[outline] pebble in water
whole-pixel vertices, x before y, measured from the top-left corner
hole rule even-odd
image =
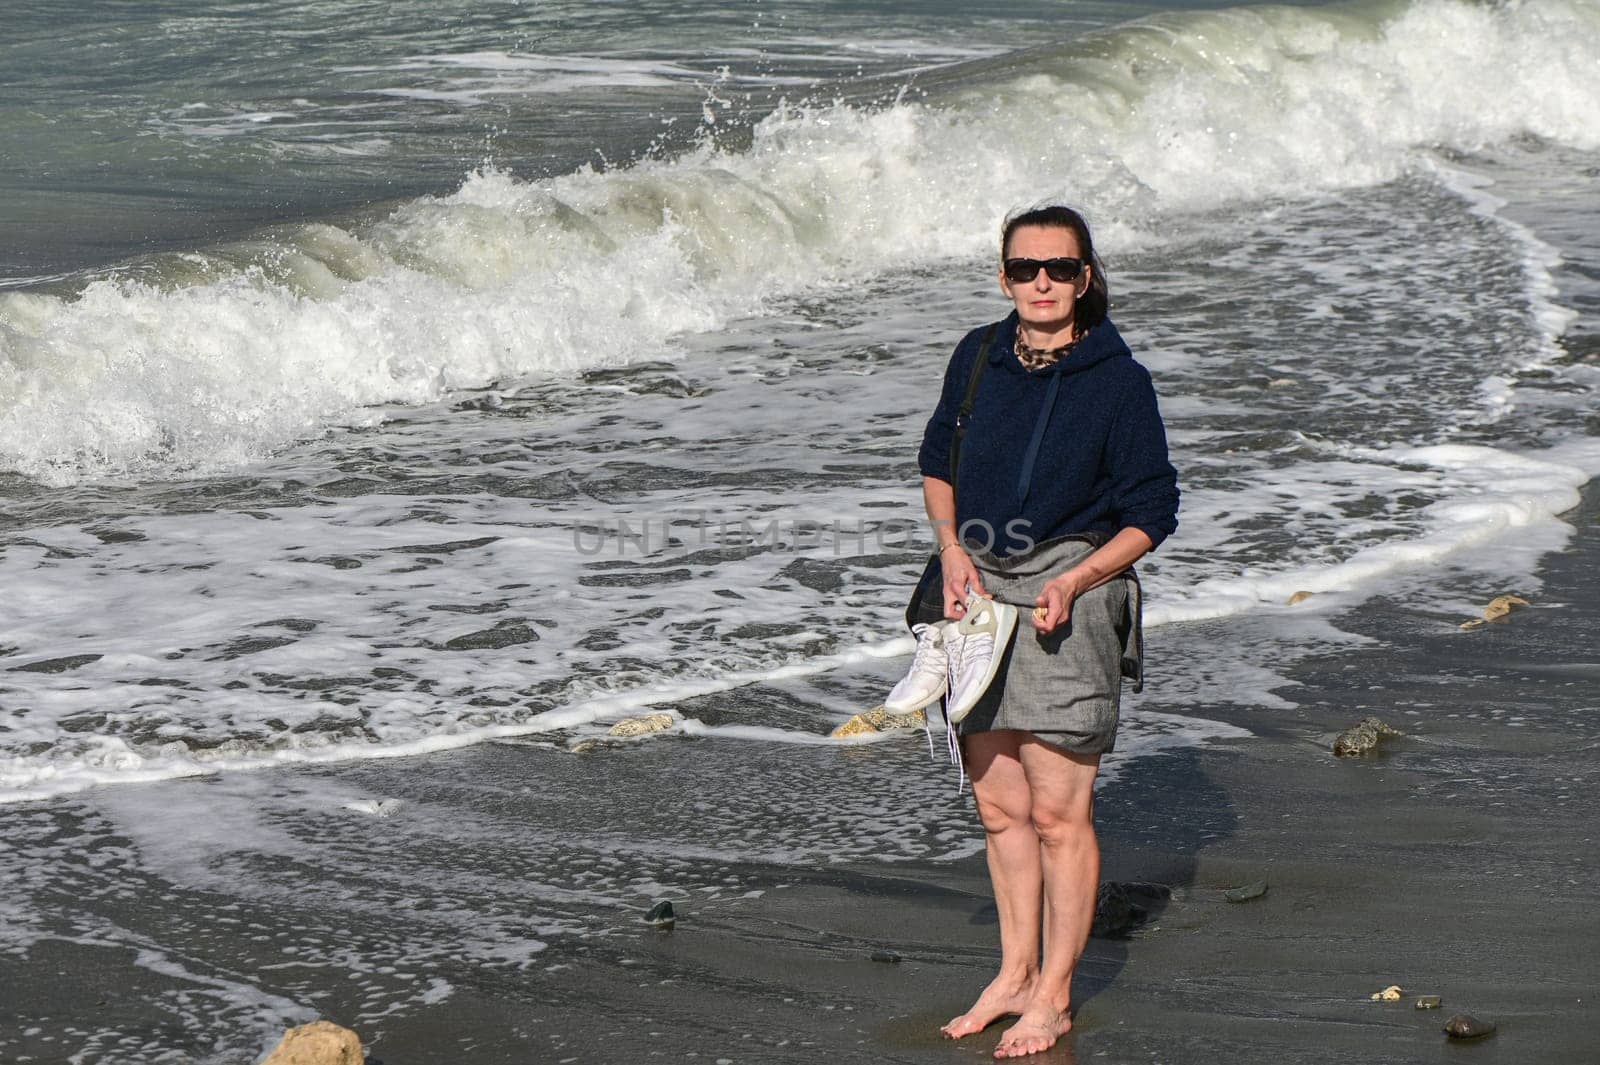
[[[901,958],[897,953],[887,950],[876,950],[870,956],[871,961],[892,964],[900,964]]]
[[[1390,985],[1381,991],[1373,993],[1370,997],[1372,1001],[1380,1001],[1391,1002],[1400,1000],[1403,994],[1403,989],[1398,985]]]
[[[288,1030],[262,1065],[361,1065],[364,1059],[359,1036],[354,1032],[326,1020],[319,1020]]]
[[[1404,736],[1401,732],[1388,726],[1375,716],[1369,716],[1364,718],[1354,726],[1339,735],[1335,740],[1332,748],[1334,755],[1339,757],[1363,754],[1376,748],[1383,738]]]
[[[654,905],[645,916],[645,921],[657,929],[665,931],[673,929],[675,925],[675,912],[671,902],[663,900]]]
[[[926,714],[920,710],[901,714],[891,713],[883,705],[855,715],[832,731],[831,738],[846,738],[851,736],[900,729],[923,728],[926,724]]]
[[[1502,622],[1516,607],[1525,607],[1530,605],[1526,599],[1515,595],[1502,595],[1492,600],[1486,607],[1481,618],[1472,619],[1461,624],[1459,628],[1464,631],[1470,631],[1481,627],[1492,622]]]
[[[1440,1007],[1442,1003],[1441,997],[1437,995],[1424,995],[1418,997],[1414,1005],[1415,1010],[1423,1010],[1436,1009]]]
[[[1492,1034],[1496,1029],[1494,1022],[1482,1021],[1465,1013],[1453,1015],[1445,1024],[1443,1030],[1450,1037],[1456,1039],[1476,1039]]]
[[[609,729],[607,735],[617,737],[627,737],[647,734],[668,729],[674,725],[676,720],[670,713],[655,713],[648,715],[621,719]]]

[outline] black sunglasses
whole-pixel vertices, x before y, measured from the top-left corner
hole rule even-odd
[[[1082,272],[1084,264],[1081,259],[1069,257],[1059,257],[1043,260],[1028,258],[1014,258],[1003,260],[1003,272],[1010,282],[1019,284],[1033,281],[1042,267],[1053,282],[1064,283],[1074,281]]]

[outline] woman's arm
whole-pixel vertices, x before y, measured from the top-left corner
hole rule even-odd
[[[936,477],[923,476],[923,491],[925,508],[934,532],[943,574],[944,612],[946,618],[958,619],[963,616],[968,585],[980,595],[987,597],[979,574],[958,537],[955,516],[954,490],[949,482]]]
[[[1070,617],[1073,602],[1078,596],[1115,578],[1154,548],[1151,537],[1139,528],[1127,527],[1122,529],[1110,540],[1073,567],[1048,581],[1038,599],[1032,621],[1036,629],[1043,634],[1050,633]]]
[[[1036,602],[1033,624],[1041,633],[1048,633],[1067,621],[1076,597],[1113,579],[1149,552],[1176,529],[1179,497],[1175,471],[1169,461],[1164,425],[1160,415],[1156,394],[1147,371],[1138,367],[1139,385],[1115,416],[1107,441],[1106,456],[1114,471],[1111,492],[1122,527],[1112,539],[1069,570],[1049,581]]]

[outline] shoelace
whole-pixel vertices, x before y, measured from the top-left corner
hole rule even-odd
[[[958,634],[945,641],[945,649],[947,656],[947,677],[949,689],[953,694],[956,679],[966,658],[967,642],[970,638]]]
[[[925,625],[920,633],[910,672],[914,675],[919,672],[931,672],[929,659],[937,653],[947,653],[937,630],[933,625]],[[934,751],[929,717],[925,710],[923,716],[925,737],[929,748],[930,758],[934,757]]]
[[[911,673],[926,672],[932,672],[928,668],[930,658],[934,656],[937,650],[943,650],[937,629],[930,626],[924,630],[920,638],[916,649],[911,667]]]
[[[955,681],[965,657],[967,642],[971,637],[956,635],[953,639],[945,641],[949,662],[949,674],[947,688],[946,703],[954,695]],[[958,766],[958,796],[964,789],[964,759],[961,751],[956,723],[950,721],[947,712],[946,723],[947,750],[950,761]],[[931,746],[931,732],[928,740]]]
[[[964,759],[960,747],[959,738],[956,727],[947,721],[947,745],[950,761],[958,766],[958,797],[964,789]]]

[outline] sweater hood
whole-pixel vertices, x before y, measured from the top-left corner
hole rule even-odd
[[[1039,372],[1037,376],[1047,376],[1052,373],[1073,374],[1086,370],[1110,359],[1121,357],[1131,357],[1131,351],[1109,318],[1105,318],[1083,335],[1067,355],[1052,367]],[[1020,316],[1014,311],[1004,321],[996,342],[988,356],[991,363],[997,365],[1009,364],[1009,368],[1020,373],[1027,373],[1015,357],[1014,350]]]

